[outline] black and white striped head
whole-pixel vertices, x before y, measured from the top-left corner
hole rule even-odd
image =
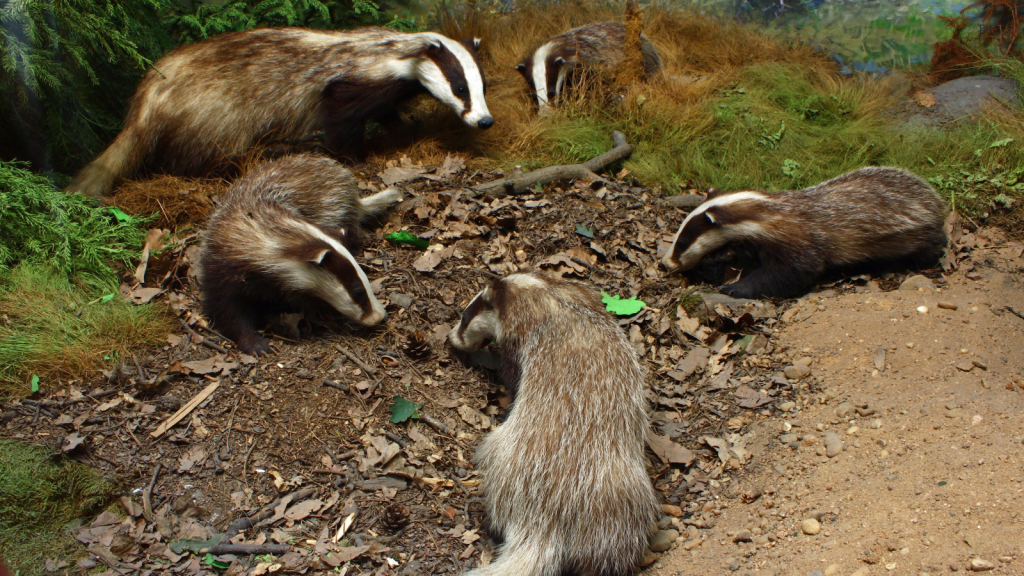
[[[680,226],[669,250],[662,259],[663,265],[670,271],[687,270],[695,266],[706,255],[732,241],[744,238],[755,238],[767,232],[763,221],[765,215],[760,208],[767,198],[763,193],[752,191],[739,191],[719,194],[711,193],[706,201],[691,212]]]
[[[280,246],[276,259],[270,258],[263,265],[277,277],[287,291],[307,295],[326,302],[347,318],[365,326],[375,326],[387,319],[387,313],[375,296],[369,281],[362,269],[344,244],[346,234],[344,230],[328,230],[301,220],[295,220],[290,224],[300,229],[290,231],[289,238]]]
[[[572,71],[577,59],[574,52],[555,42],[550,41],[542,45],[529,56],[516,66],[516,70],[521,73],[529,86],[535,101],[541,111],[556,103],[564,88],[568,74]]]
[[[485,77],[477,59],[477,53],[481,40],[477,38],[460,42],[436,33],[423,33],[424,47],[415,60],[415,75],[421,83],[433,96],[453,110],[469,127],[485,129],[490,128],[495,122],[490,114],[485,100],[486,84]]]

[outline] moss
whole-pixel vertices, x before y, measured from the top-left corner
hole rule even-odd
[[[703,308],[704,304],[703,298],[697,292],[695,289],[689,289],[682,292],[676,302],[676,307],[682,307],[689,315],[694,316]]]
[[[51,458],[48,449],[9,440],[0,440],[0,554],[12,570],[24,576],[44,574],[45,560],[53,558],[62,559],[74,566],[73,555],[81,550],[68,528],[76,522],[89,518],[103,508],[114,496],[114,486],[105,481],[98,471],[69,460]]]

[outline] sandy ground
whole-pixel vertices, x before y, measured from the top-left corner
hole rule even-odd
[[[678,523],[714,526],[689,530],[697,539],[681,540],[646,572],[652,576],[711,574],[832,575],[930,575],[972,570],[1000,574],[1024,574],[1024,349],[1024,295],[1019,250],[976,250],[974,270],[953,272],[942,286],[884,292],[866,290],[840,295],[823,292],[801,299],[796,313],[775,338],[787,360],[808,356],[821,393],[806,396],[789,414],[764,419],[753,427],[757,440],[755,455],[731,488],[701,504],[701,512]],[[843,442],[844,450],[833,458],[825,454],[824,438],[831,431]]]

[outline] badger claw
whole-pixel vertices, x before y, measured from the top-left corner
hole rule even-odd
[[[270,343],[267,339],[255,333],[243,335],[237,339],[236,344],[240,350],[248,354],[259,356],[268,354],[270,350]]]

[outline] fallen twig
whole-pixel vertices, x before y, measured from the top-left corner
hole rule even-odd
[[[249,529],[264,520],[273,516],[275,508],[280,505],[283,500],[290,497],[289,502],[293,503],[301,501],[314,493],[316,487],[306,487],[276,500],[265,506],[257,513],[250,517],[243,517],[236,520],[231,523],[226,530],[222,541],[228,541],[240,532]]]
[[[426,423],[439,432],[451,436],[452,432],[448,426],[432,416],[421,411],[419,415],[419,419]]]
[[[152,492],[159,473],[162,467],[162,463],[158,463],[152,475],[151,481],[143,493],[143,503],[144,515],[147,521],[151,522],[153,521],[152,498]]]
[[[270,554],[278,555],[287,553],[291,550],[291,546],[286,544],[219,544],[209,548],[209,553],[216,555],[233,554],[253,555]]]
[[[471,195],[476,197],[486,194],[494,196],[503,196],[507,194],[523,194],[536,184],[544,185],[555,181],[577,179],[601,180],[596,172],[614,163],[628,158],[632,153],[634,148],[626,140],[625,135],[615,130],[611,135],[614,147],[609,151],[581,164],[554,166],[542,168],[525,174],[495,180],[470,188],[475,193]]]
[[[199,334],[184,321],[179,318],[179,321],[184,328],[195,337],[200,339],[199,343],[224,354],[229,354],[229,351],[221,346],[213,342],[207,337],[205,337]]]
[[[204,389],[194,397],[185,405],[158,427],[149,435],[153,438],[157,438],[176,424],[193,410],[216,390],[220,385],[220,381],[215,381]]]
[[[330,380],[326,379],[322,382],[322,386],[325,386],[333,388],[343,392],[349,392],[350,388],[348,385]]]
[[[33,406],[37,405],[44,408],[49,407],[63,407],[77,403],[88,399],[97,400],[113,395],[117,393],[116,388],[111,390],[101,391],[90,395],[86,395],[80,398],[67,400],[59,402],[34,400],[30,399],[25,399],[21,400],[21,404]]]
[[[371,375],[376,375],[376,369],[368,365],[352,352],[338,343],[335,347],[365,372]]]
[[[706,197],[698,194],[679,194],[679,195],[667,197],[662,199],[663,202],[672,206],[686,210],[691,210],[702,204],[706,199]]]

